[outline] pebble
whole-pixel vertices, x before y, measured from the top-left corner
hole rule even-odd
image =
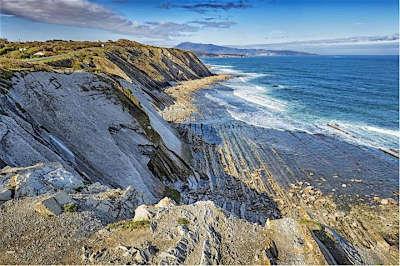
[[[382,199],[381,202],[382,205],[387,205],[389,202],[389,200],[387,199]]]

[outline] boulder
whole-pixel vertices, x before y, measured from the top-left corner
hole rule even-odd
[[[112,189],[97,183],[94,187],[89,186],[81,193],[77,193],[73,194],[73,203],[76,203],[81,211],[92,211],[96,213],[97,217],[106,223],[111,223],[116,221],[114,220],[130,219],[133,217],[135,208],[142,203],[137,197],[137,192],[131,187],[126,188],[128,189],[123,190],[119,188],[115,189]],[[96,191],[100,191],[95,188],[101,188],[101,192],[94,192]],[[108,188],[104,192],[103,188]],[[91,187],[90,192],[87,189]]]
[[[10,189],[4,188],[0,188],[0,201],[7,201],[11,199],[12,199],[12,191]]]
[[[177,205],[176,204],[175,201],[169,198],[169,197],[165,197],[159,201],[155,206],[155,207],[160,208],[167,208],[173,206]]]
[[[71,192],[78,188],[83,186],[83,182],[82,178],[68,171],[59,163],[39,163],[35,165],[27,167],[17,167],[13,168],[9,167],[0,170],[0,174],[3,175],[0,181],[0,187],[9,187],[15,190],[14,198],[36,196],[51,192],[55,192],[60,190],[71,191]]]
[[[382,205],[387,205],[389,203],[388,199],[382,199],[381,202]]]
[[[310,232],[307,227],[303,225],[291,218],[281,218],[283,219],[268,220],[266,224],[267,234],[273,241],[277,250],[279,250],[277,258],[276,257],[278,264],[320,264],[318,265],[326,264],[326,260],[313,236]]]
[[[35,210],[40,214],[44,216],[56,216],[62,213],[62,208],[59,204],[55,198],[56,197],[51,196],[37,202],[35,206]]]
[[[71,204],[74,203],[74,202],[71,196],[69,195],[64,191],[58,191],[54,196],[59,205],[63,206],[67,204]]]
[[[149,221],[152,216],[152,215],[149,211],[147,206],[143,204],[143,205],[138,206],[135,210],[135,214],[133,220],[136,221]]]

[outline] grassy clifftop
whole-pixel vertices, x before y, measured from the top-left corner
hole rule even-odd
[[[57,40],[42,42],[9,42],[5,40],[0,40],[0,69],[11,71],[52,71],[65,73],[77,71],[98,72],[121,77],[129,81],[136,80],[148,87],[159,88],[169,85],[169,81],[179,81],[199,78],[211,75],[209,71],[193,53],[172,48],[164,48],[146,45],[136,42],[127,40],[109,41],[105,42],[73,41],[65,41]]]

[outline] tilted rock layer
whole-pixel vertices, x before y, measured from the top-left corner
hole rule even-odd
[[[0,264],[271,264],[370,264],[395,263],[398,259],[398,228],[397,201],[383,198],[381,206],[373,207],[353,206],[345,212],[319,190],[303,182],[283,188],[275,178],[281,175],[288,180],[299,173],[271,171],[266,161],[280,160],[273,147],[260,148],[256,141],[247,136],[243,127],[236,123],[213,126],[202,123],[184,123],[188,115],[191,119],[208,112],[193,107],[180,114],[179,100],[192,101],[191,94],[200,87],[187,87],[196,84],[206,84],[216,79],[195,55],[189,52],[143,45],[125,40],[114,42],[68,42],[62,41],[11,43],[0,40],[0,81]],[[257,139],[272,136],[253,129]],[[45,57],[32,58],[37,51],[44,51]],[[174,125],[167,123],[160,113],[170,121],[180,122]],[[200,78],[204,79],[183,84],[180,82]]]
[[[174,179],[179,178],[183,179],[194,174],[187,164],[184,145],[176,135],[175,130],[159,116],[156,105],[162,106],[173,100],[161,91],[172,82],[203,77],[211,74],[203,64],[191,53],[178,50],[152,47],[126,41],[121,41],[116,43],[107,43],[104,48],[95,47],[87,48],[85,58],[89,62],[82,61],[81,66],[85,72],[61,73],[39,71],[35,72],[17,72],[9,80],[5,80],[3,84],[9,84],[0,96],[0,166],[27,166],[42,162],[60,162],[65,168],[91,182],[97,181],[113,187],[126,187],[131,185],[139,194],[142,202],[154,202],[162,196],[164,188],[160,180],[164,178]],[[25,68],[48,67],[57,72],[66,72],[70,65],[60,63],[60,58],[55,56],[49,60],[31,61]],[[68,55],[71,61],[79,59],[79,51]],[[92,68],[102,70],[98,74],[91,72]],[[25,65],[16,65],[21,68]]]

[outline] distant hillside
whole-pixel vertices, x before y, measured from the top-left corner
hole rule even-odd
[[[276,50],[256,49],[234,48],[232,47],[220,46],[212,44],[203,44],[199,43],[183,42],[176,46],[176,48],[187,50],[194,52],[200,56],[212,56],[225,57],[236,56],[240,57],[247,56],[277,56],[298,55],[313,55],[313,54],[288,50]]]

